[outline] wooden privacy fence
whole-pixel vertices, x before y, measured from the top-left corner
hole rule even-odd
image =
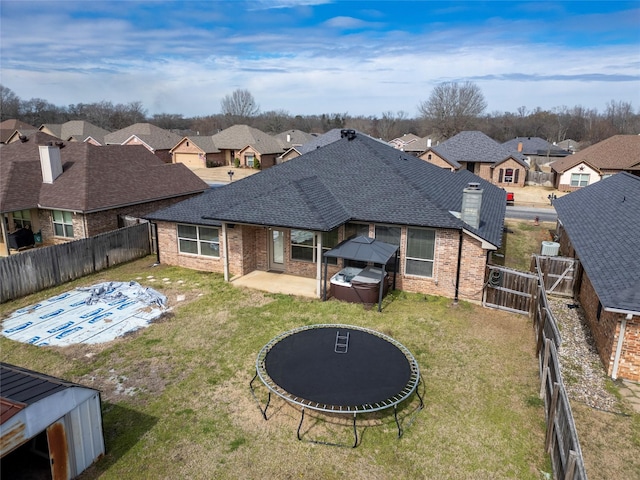
[[[533,301],[536,289],[538,279],[537,275],[533,274],[495,265],[488,265],[486,271],[485,287],[483,293],[483,305],[489,307],[497,308],[517,313],[530,315],[533,310]]]
[[[137,225],[126,227],[92,237],[52,246],[38,248],[0,259],[0,303],[7,301],[67,282],[112,266],[149,255],[152,251],[150,231],[150,224],[142,223]]]
[[[546,424],[545,450],[551,457],[554,479],[563,480],[588,480],[572,413],[560,370],[557,351],[561,347],[562,340],[556,321],[547,299],[547,293],[568,296],[572,296],[578,280],[579,264],[577,260],[569,258],[533,255],[531,269],[534,273],[523,272],[494,265],[487,266],[482,305],[519,313],[529,314],[533,319],[533,325],[536,331],[536,354],[539,360],[541,384],[540,397],[544,399]]]
[[[546,293],[561,296],[573,297],[579,274],[579,261],[574,258],[555,256],[532,255],[530,271],[540,272]]]

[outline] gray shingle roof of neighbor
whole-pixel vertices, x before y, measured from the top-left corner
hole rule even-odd
[[[105,135],[104,140],[105,144],[115,144],[120,145],[134,135],[155,150],[169,150],[175,146],[182,138],[181,136],[169,131],[148,123],[138,123],[122,129]]]
[[[571,154],[571,152],[565,150],[560,147],[549,142],[539,137],[515,137],[515,138],[502,143],[502,145],[506,147],[511,151],[517,153],[519,144],[522,144],[522,149],[520,153],[524,155],[547,155],[555,157],[561,156],[563,157]]]
[[[272,167],[257,174],[208,191],[204,194],[151,214],[147,218],[155,220],[211,225],[227,222],[319,231],[329,231],[349,221],[469,230],[495,246],[501,245],[505,208],[505,191],[466,171],[452,172],[433,165],[365,135],[357,134],[354,139],[343,138],[284,163]],[[452,213],[461,211],[463,189],[471,182],[477,182],[484,189],[479,228],[475,229],[463,222]]]
[[[558,216],[568,235],[580,261],[604,307],[640,313],[640,177],[624,172],[609,177],[557,199],[554,203]]]
[[[245,125],[235,125],[213,135],[212,138],[213,143],[220,149],[231,150],[240,150],[248,146],[253,146],[260,154],[282,153],[284,149],[283,145],[276,139],[258,129]]]
[[[78,120],[70,121],[61,124],[44,124],[40,126],[40,130],[46,127],[49,130],[59,138],[66,141],[72,139],[80,142],[84,141],[89,136],[100,143],[104,143],[104,139],[110,132],[86,121]]]
[[[310,141],[315,138],[312,134],[299,130],[295,129],[291,129],[274,135],[274,137],[282,144],[284,149],[287,149],[293,146],[302,145]]]
[[[220,151],[214,143],[212,136],[187,136],[186,139],[191,141],[205,153],[219,153]]]
[[[462,162],[499,163],[511,157],[527,168],[528,167],[523,156],[503,146],[480,131],[463,131],[436,146],[431,149],[439,155],[450,162],[455,162],[454,166],[459,167]]]

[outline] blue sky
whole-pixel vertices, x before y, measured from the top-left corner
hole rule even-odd
[[[427,99],[437,83],[473,81],[480,87],[488,103],[487,113],[578,106],[603,111],[610,100],[630,102],[636,112],[640,110],[640,2],[598,1],[455,1],[340,1],[302,0],[145,2],[132,0],[90,1],[62,1],[0,0],[0,82],[24,100],[41,97],[56,105],[110,101],[114,103],[142,102],[149,113],[175,113],[189,117],[220,113],[220,99],[240,88],[250,90],[262,111],[283,110],[291,114],[345,113],[366,116],[403,111],[410,117],[418,116],[418,104]]]

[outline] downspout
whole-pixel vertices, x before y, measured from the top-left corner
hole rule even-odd
[[[627,320],[631,320],[633,317],[630,313],[624,318],[622,319],[621,324],[620,331],[615,354],[613,367],[612,372],[612,377],[615,381],[617,378],[620,357],[625,335],[626,325]]]
[[[7,227],[6,221],[8,221],[3,213],[1,217],[2,223],[1,228],[3,240],[6,246],[7,254],[7,256],[10,256],[10,250]]]
[[[316,266],[317,264],[316,273],[316,297],[321,299],[321,292],[322,292],[321,288],[322,266],[322,233],[317,233],[317,247],[316,260],[317,258]]]
[[[223,263],[224,281],[227,282],[229,281],[229,270],[228,249],[227,226],[226,222],[222,222],[222,233],[224,245],[223,254]]]
[[[457,265],[456,278],[455,287],[454,304],[456,305],[458,304],[459,296],[460,279],[462,254],[463,232],[461,229],[459,232],[459,243],[458,254]]]

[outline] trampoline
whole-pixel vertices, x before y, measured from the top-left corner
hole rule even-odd
[[[356,420],[357,415],[393,408],[399,438],[404,433],[398,418],[397,406],[415,392],[420,402],[417,412],[423,408],[423,401],[417,389],[420,379],[419,367],[414,357],[406,347],[387,335],[363,327],[335,324],[321,324],[302,327],[280,334],[267,343],[258,354],[256,362],[256,373],[250,383],[250,388],[266,421],[272,393],[301,408],[301,417],[297,432],[299,441],[306,409],[333,414],[347,414],[353,416],[354,448],[358,443]],[[265,408],[255,394],[253,383],[259,377],[269,391]]]

